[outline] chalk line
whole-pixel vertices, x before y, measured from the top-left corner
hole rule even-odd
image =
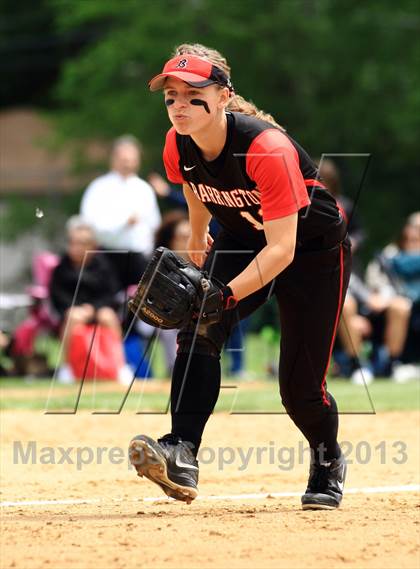
[[[131,498],[112,498],[104,500],[100,498],[45,500],[13,501],[6,501],[0,502],[0,507],[17,507],[40,506],[74,505],[93,504],[105,504],[110,501],[114,503],[129,502],[155,502],[173,500],[165,496],[159,497]],[[196,500],[203,501],[262,499],[292,497],[300,497],[303,492],[270,492],[268,493],[258,493],[218,495],[208,495],[198,496]],[[393,493],[408,492],[416,492],[420,491],[420,484],[410,484],[412,485],[389,486],[350,488],[345,490],[345,495]]]

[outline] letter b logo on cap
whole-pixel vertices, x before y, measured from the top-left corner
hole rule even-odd
[[[176,68],[185,68],[187,65],[188,60],[186,59],[181,59],[176,66]]]

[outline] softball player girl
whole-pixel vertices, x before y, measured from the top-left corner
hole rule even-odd
[[[179,332],[177,356],[172,378],[171,395],[172,431],[156,441],[141,434],[130,442],[130,457],[138,472],[158,484],[170,497],[189,502],[197,496],[198,468],[196,457],[206,423],[218,399],[221,378],[220,352],[233,326],[275,294],[279,307],[281,331],[279,383],[282,402],[289,416],[309,442],[312,453],[308,486],[302,498],[303,509],[335,509],[341,502],[346,469],[345,461],[337,441],[338,415],[336,401],[327,390],[326,377],[335,336],[350,274],[351,254],[345,223],[334,200],[319,180],[317,170],[307,153],[272,117],[234,93],[226,60],[219,52],[197,44],[178,46],[163,70],[148,83],[151,91],[162,90],[172,128],[167,133],[163,156],[168,180],[182,185],[188,205],[191,233],[188,247],[191,260],[225,284],[220,293],[222,316],[219,322],[206,326],[193,322]],[[208,224],[213,215],[222,228],[213,242],[208,233]]]

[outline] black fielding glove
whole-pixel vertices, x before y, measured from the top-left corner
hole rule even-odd
[[[201,281],[203,280],[204,273],[196,267],[169,249],[160,246],[154,253],[145,271],[134,295],[128,303],[129,308],[138,318],[156,327],[164,329],[181,329],[191,321],[196,305],[198,296],[202,291]]]
[[[145,271],[134,295],[128,303],[129,308],[138,318],[156,327],[164,329],[180,329],[188,325],[192,319],[200,319],[200,324],[207,325],[221,321],[223,311],[235,308],[237,301],[229,287],[213,278],[209,278],[207,273],[166,248],[160,247],[154,253]]]

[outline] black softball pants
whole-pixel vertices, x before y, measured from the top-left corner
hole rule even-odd
[[[324,458],[336,458],[340,451],[337,443],[338,415],[336,402],[327,390],[326,377],[338,324],[349,280],[351,267],[351,246],[348,238],[325,249],[297,251],[293,261],[273,282],[239,302],[237,309],[233,311],[226,311],[222,322],[208,327],[198,326],[193,323],[178,334],[179,348],[172,379],[171,396],[172,433],[194,444],[197,452],[205,425],[216,404],[220,389],[220,352],[233,327],[243,318],[249,316],[274,293],[279,306],[281,335],[279,381],[282,402],[288,414],[306,438],[316,455],[321,448]],[[220,231],[204,266],[211,275],[227,283],[240,273],[255,257],[258,251],[246,251],[230,236]]]

